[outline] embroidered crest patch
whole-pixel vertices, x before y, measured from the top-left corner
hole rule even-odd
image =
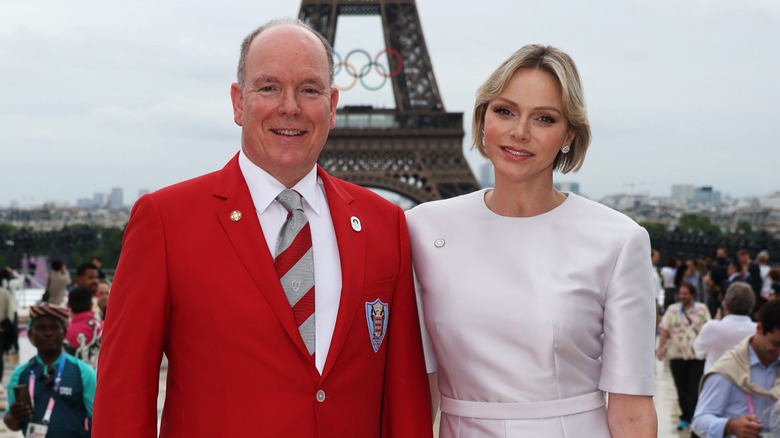
[[[372,347],[376,354],[380,347],[386,334],[389,314],[389,309],[388,304],[383,302],[378,298],[372,302],[366,302],[365,305],[367,321]]]

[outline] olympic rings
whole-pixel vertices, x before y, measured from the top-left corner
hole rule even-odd
[[[339,71],[343,65],[347,68],[351,69],[353,73],[350,75],[354,78],[352,82],[349,86],[345,87],[341,87],[337,85],[335,86],[341,91],[347,91],[353,88],[356,84],[358,80],[357,72],[356,71],[354,66],[350,64],[343,63],[339,62],[341,63],[337,64]]]
[[[359,80],[365,89],[371,91],[375,91],[383,87],[386,83],[388,78],[394,78],[400,73],[403,67],[403,60],[400,53],[396,50],[391,48],[387,48],[379,51],[373,59],[367,51],[363,49],[356,49],[352,50],[343,58],[334,50],[333,55],[338,61],[334,63],[334,76],[339,74],[343,67],[347,74],[352,77],[352,81],[349,85],[344,87],[336,86],[340,91],[347,91],[353,88]],[[383,79],[381,84],[375,87],[367,85],[364,80],[365,76],[369,75],[371,71],[371,66]],[[384,54],[396,56],[397,66],[392,72],[388,73],[388,69],[384,64],[380,63],[380,59]],[[349,62],[350,57],[357,53],[367,56],[367,62],[359,69],[353,64]]]
[[[350,51],[344,59],[344,63],[347,64],[349,63],[349,59],[352,54],[356,53],[356,52],[364,54],[367,58],[368,60],[369,70],[372,63],[372,59],[369,53],[366,51],[362,49],[355,49],[351,51]],[[364,75],[363,71],[364,69],[365,68],[361,68],[361,74],[359,77],[361,80]],[[352,76],[354,77],[358,77],[359,76]]]
[[[380,74],[383,78],[382,83],[375,87],[371,87],[366,84],[363,80],[365,74],[363,70],[370,69],[371,65],[367,63],[361,70],[360,81],[364,88],[370,91],[376,91],[382,88],[385,84],[387,82],[388,76],[385,71],[380,72]],[[381,64],[376,64],[374,64],[377,69],[380,67],[384,69]]]
[[[397,50],[390,48],[386,48],[385,50],[379,51],[374,59],[374,63],[376,67],[377,72],[384,77],[389,77],[391,78],[397,76],[400,72],[403,66],[403,62],[402,58],[400,54]],[[396,58],[398,63],[398,67],[394,71],[388,75],[384,72],[379,72],[379,62],[378,64],[379,57],[384,53],[393,54]]]

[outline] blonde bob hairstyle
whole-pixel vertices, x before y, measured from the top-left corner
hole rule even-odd
[[[565,173],[578,171],[582,165],[590,142],[591,134],[580,78],[573,60],[565,53],[555,47],[534,44],[524,46],[509,57],[477,90],[472,130],[473,144],[483,156],[487,158],[483,135],[486,111],[491,101],[500,95],[506,87],[516,71],[521,68],[528,68],[548,72],[560,82],[564,109],[569,127],[575,134],[568,154],[558,153],[553,164],[553,169]]]

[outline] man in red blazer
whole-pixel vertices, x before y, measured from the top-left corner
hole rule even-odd
[[[327,41],[297,20],[273,21],[249,35],[243,43],[237,82],[231,88],[235,122],[242,127],[242,149],[222,170],[148,194],[136,202],[127,229],[111,295],[112,313],[104,328],[94,409],[94,437],[155,437],[157,432],[157,401],[159,368],[163,351],[169,360],[165,404],[162,415],[160,437],[432,437],[430,406],[414,294],[407,231],[403,211],[365,189],[330,177],[315,162],[335,121],[338,91],[333,85],[333,60]],[[313,358],[307,350],[274,267],[274,245],[287,212],[274,198],[286,187],[303,194],[304,211],[311,226],[316,299],[316,347]]]

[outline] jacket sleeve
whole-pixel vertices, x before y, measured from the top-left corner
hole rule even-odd
[[[411,261],[411,251],[406,223],[404,215],[399,208],[400,267],[397,288],[394,293],[393,306],[389,319],[387,360],[386,361],[382,415],[382,438],[432,437],[431,404],[421,338],[419,321],[417,312]]]
[[[136,202],[123,238],[123,247],[113,284],[109,304],[111,309],[104,328],[97,377],[97,387],[94,403],[93,438],[115,437],[119,430],[124,438],[157,437],[157,401],[160,367],[167,327],[170,303],[167,273],[167,259],[165,241],[165,230],[158,209],[151,195],[146,195]]]

